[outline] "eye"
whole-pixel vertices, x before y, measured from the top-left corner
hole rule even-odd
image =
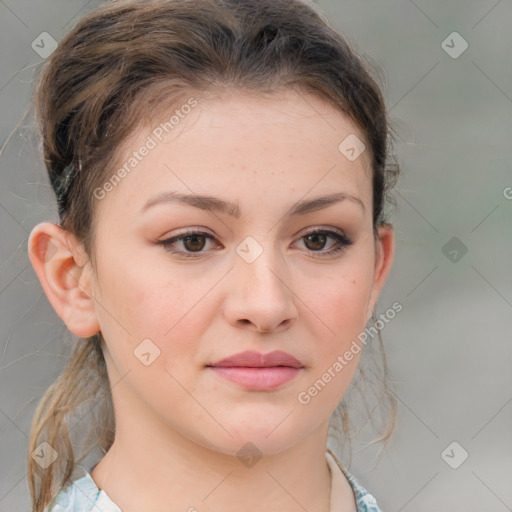
[[[313,256],[316,257],[324,257],[324,255],[328,256],[346,249],[346,248],[354,243],[353,241],[348,238],[343,234],[330,230],[319,229],[308,232],[299,239],[304,241],[306,247],[309,248],[312,253],[319,253],[319,256]],[[329,238],[334,241],[334,248],[326,251],[320,250],[325,247],[325,245]]]
[[[206,244],[205,240],[216,240],[213,236],[205,232],[196,230],[188,230],[186,232],[168,239],[157,242],[159,245],[163,245],[167,251],[177,254],[183,255],[186,257],[197,257],[192,253],[199,253],[199,255],[204,251],[202,250]],[[176,250],[174,247],[179,241],[186,250]],[[192,254],[188,254],[189,250]]]
[[[319,229],[308,232],[298,240],[304,240],[306,248],[317,257],[321,257],[328,256],[343,250],[348,246],[355,243],[343,234],[330,230]],[[161,245],[169,252],[187,257],[197,257],[206,252],[204,249],[208,240],[213,241],[215,237],[205,232],[197,230],[188,230],[186,232],[168,239],[156,242]],[[322,250],[329,239],[334,240],[334,247],[326,251]],[[182,245],[183,249],[175,249],[177,243]]]

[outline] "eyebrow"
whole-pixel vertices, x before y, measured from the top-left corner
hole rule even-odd
[[[211,211],[216,211],[227,214],[237,219],[241,217],[241,211],[238,203],[231,202],[209,195],[185,194],[172,191],[162,193],[148,200],[141,209],[141,213],[145,212],[150,208],[158,204],[178,203],[185,204],[204,210]],[[365,213],[365,206],[363,202],[359,197],[343,192],[339,192],[306,200],[301,200],[296,203],[285,213],[284,217],[288,217],[304,215],[310,212],[322,209],[345,200],[349,200],[355,204],[358,204]]]

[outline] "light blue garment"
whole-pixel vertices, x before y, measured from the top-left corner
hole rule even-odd
[[[49,507],[48,512],[122,512],[120,508],[111,500],[104,490],[100,491],[89,473],[84,469],[85,475],[73,481],[62,489],[59,492]],[[357,504],[357,512],[382,512],[378,506],[375,498],[357,481],[355,477],[343,469],[342,471],[346,476],[354,491]]]
[[[329,466],[331,475],[331,512],[337,512],[342,509],[340,502],[343,501],[342,494],[346,485],[342,475],[344,474],[351,486],[355,496],[357,508],[357,512],[382,512],[377,503],[375,497],[368,492],[357,480],[354,476],[347,471],[334,452],[329,448],[327,448],[326,455],[327,462]]]
[[[356,498],[357,508],[357,512],[382,512],[378,505],[376,500],[374,496],[372,495],[356,480],[354,476],[349,473],[345,471],[345,474],[354,491]]]
[[[55,498],[48,508],[48,512],[122,512],[120,508],[111,500],[104,490],[100,491],[91,476],[89,472],[85,471],[85,475],[75,480],[60,490]]]

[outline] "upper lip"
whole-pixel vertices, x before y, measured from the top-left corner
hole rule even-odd
[[[278,350],[265,354],[254,351],[245,351],[233,355],[211,364],[206,365],[209,366],[236,367],[264,367],[285,366],[297,368],[302,368],[303,364],[290,354]]]

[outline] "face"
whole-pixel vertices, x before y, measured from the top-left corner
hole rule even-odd
[[[138,150],[137,164],[97,202],[95,242],[96,272],[91,280],[97,319],[106,342],[106,356],[117,413],[129,403],[133,421],[145,421],[147,428],[165,428],[219,452],[234,454],[249,440],[267,455],[292,446],[326,423],[350,383],[360,355],[356,353],[339,368],[339,360],[366,326],[382,283],[374,283],[377,245],[373,236],[370,156],[366,150],[356,160],[347,158],[338,146],[351,134],[364,141],[364,135],[346,116],[314,96],[289,92],[271,98],[238,94],[197,104],[165,138],[154,127],[140,128],[124,147],[121,162],[127,161]],[[264,354],[280,350],[298,359],[300,368],[212,368],[216,362],[246,350]],[[179,201],[177,195],[202,195],[210,199]],[[337,195],[337,200],[311,203],[314,198]],[[307,392],[320,378],[324,384],[311,394]],[[138,151],[143,145],[150,146],[148,136],[156,143],[149,151]],[[295,208],[299,202],[308,202],[310,207]]]

